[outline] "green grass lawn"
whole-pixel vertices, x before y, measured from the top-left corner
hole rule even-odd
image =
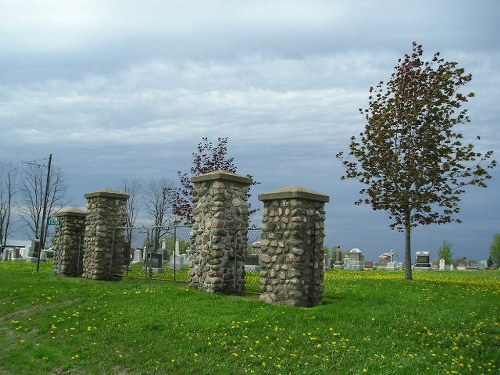
[[[339,374],[498,374],[500,358],[500,271],[459,272],[419,272],[412,282],[405,281],[403,272],[382,272],[330,271],[325,274],[325,305],[313,308],[293,308],[259,303],[256,295],[238,297],[208,294],[187,289],[187,284],[138,279],[125,279],[119,282],[106,282],[60,277],[51,274],[49,263],[43,264],[39,273],[35,273],[36,264],[0,262],[0,374]]]

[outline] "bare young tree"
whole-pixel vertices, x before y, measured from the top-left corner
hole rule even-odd
[[[46,212],[45,219],[43,214],[45,203],[47,172],[43,165],[34,163],[28,163],[25,167],[22,176],[22,180],[20,184],[20,191],[22,202],[20,208],[20,216],[27,226],[26,234],[32,238],[39,238],[41,247],[44,248],[47,237],[49,218],[58,211],[65,205],[65,195],[66,189],[63,172],[60,168],[51,168],[48,180],[49,181],[46,205]]]
[[[0,163],[0,251],[5,247],[10,231],[12,213],[13,201],[17,188],[17,168],[10,163]]]
[[[152,243],[155,249],[160,248],[160,238],[167,233],[166,225],[167,226],[172,216],[173,185],[167,179],[162,179],[158,181],[153,181],[146,187],[145,194],[145,206],[147,215],[149,216],[154,226]]]
[[[130,196],[127,201],[126,234],[126,239],[128,245],[125,250],[124,257],[127,261],[127,265],[130,258],[132,242],[133,227],[135,226],[136,221],[139,210],[139,205],[141,201],[142,197],[142,186],[140,182],[136,179],[132,179],[130,180],[126,179],[122,181],[122,191]]]

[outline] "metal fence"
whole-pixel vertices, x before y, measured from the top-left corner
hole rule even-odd
[[[128,227],[117,227],[114,231],[122,231],[125,233],[124,264],[124,276],[131,278],[142,278],[188,282],[188,260],[190,253],[190,236],[191,226],[172,225],[170,226],[150,226]]]
[[[152,226],[128,227],[117,227],[114,231],[125,231],[126,245],[124,251],[124,278],[138,278],[167,281],[188,282],[189,278],[190,259],[192,254],[191,245],[191,226],[175,225],[158,227]],[[244,261],[246,273],[245,292],[260,292],[260,276],[258,262],[258,248],[256,244],[260,241],[261,229],[254,226],[247,228],[247,250],[244,257]]]
[[[260,271],[259,264],[258,260],[260,251],[260,243],[262,231],[262,228],[253,226],[248,228],[247,235],[247,242],[248,244],[245,262],[245,269],[246,273],[245,278],[245,292],[250,293],[256,293],[260,292]]]
[[[124,277],[169,281],[189,282],[189,271],[192,252],[191,247],[191,226],[179,225],[157,227],[153,226],[127,227],[118,227],[114,229],[125,233],[126,243],[125,250],[116,249],[113,242],[113,251],[123,251],[124,257]],[[246,292],[258,292],[260,288],[260,282],[257,249],[256,243],[260,242],[261,228],[254,227],[246,228],[247,236],[247,249],[244,260],[246,273]],[[237,236],[243,235],[237,232]]]

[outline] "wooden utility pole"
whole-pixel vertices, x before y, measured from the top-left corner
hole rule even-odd
[[[44,200],[43,202],[42,217],[40,235],[40,248],[38,249],[37,260],[37,272],[39,272],[40,261],[41,257],[41,253],[45,246],[45,240],[47,224],[47,209],[49,192],[50,180],[50,175],[52,158],[52,154],[49,155],[47,170],[46,182],[44,194]]]

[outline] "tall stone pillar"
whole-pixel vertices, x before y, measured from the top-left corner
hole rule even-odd
[[[322,303],[324,284],[323,256],[324,226],[325,213],[324,204],[329,201],[329,197],[303,188],[292,186],[259,195],[259,200],[264,202],[263,221],[263,229],[261,243],[261,254],[259,261],[261,272],[261,290],[260,301],[295,306],[313,307]]]
[[[60,275],[77,277],[82,275],[83,269],[84,237],[86,212],[79,209],[74,208],[70,209],[64,209],[55,214],[60,223],[57,231],[56,250],[54,256],[53,269],[54,273]]]
[[[249,209],[247,195],[252,179],[224,171],[217,171],[201,175],[193,178],[194,187],[193,200],[193,210],[194,222],[191,234],[194,254],[190,274],[190,284],[192,288],[214,293],[240,293],[244,291],[245,282],[244,257],[247,245]]]
[[[90,193],[84,195],[87,200],[87,214],[86,218],[83,266],[83,277],[92,279],[105,280],[120,280],[122,276],[123,252],[125,241],[125,233],[123,228],[117,228],[126,226],[126,203],[129,195],[113,190],[106,189]]]

